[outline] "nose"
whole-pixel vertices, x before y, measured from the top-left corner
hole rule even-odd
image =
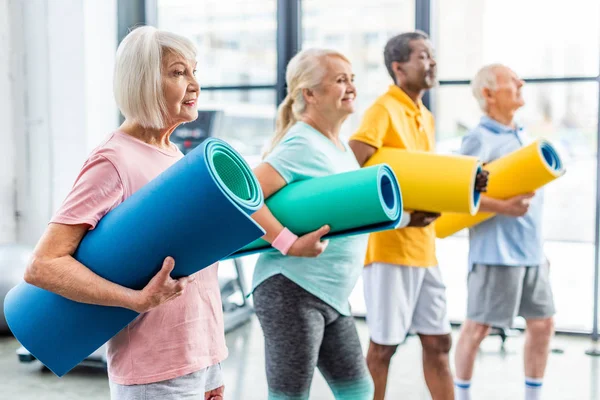
[[[193,77],[189,84],[188,89],[191,92],[197,92],[199,93],[201,89],[200,90],[200,86],[196,78],[197,77]]]
[[[357,92],[355,83],[350,81],[347,87],[346,91],[347,95],[349,93],[355,94],[354,95],[355,98],[357,96]]]
[[[350,92],[355,93],[356,93],[356,87],[355,83],[351,81],[348,88]]]

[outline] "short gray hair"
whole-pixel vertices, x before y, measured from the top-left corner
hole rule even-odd
[[[428,40],[429,36],[425,32],[418,30],[415,31],[403,33],[390,38],[386,44],[384,50],[384,62],[389,74],[395,82],[395,75],[392,66],[392,62],[407,62],[410,58],[412,51],[409,43],[414,40]]]
[[[142,26],[131,31],[122,41],[117,50],[114,74],[113,90],[116,102],[121,112],[127,119],[138,123],[147,128],[161,129],[165,127],[166,108],[162,83],[162,57],[169,52],[179,55],[188,60],[196,60],[196,47],[189,39],[176,34],[160,30],[150,26]]]
[[[495,90],[497,86],[497,78],[496,69],[500,67],[505,67],[501,64],[490,64],[481,68],[476,74],[471,83],[472,92],[482,111],[487,112],[487,100],[483,93],[484,88]]]

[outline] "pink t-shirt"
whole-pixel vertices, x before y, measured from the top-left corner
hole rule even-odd
[[[189,374],[220,362],[227,357],[227,348],[225,344],[222,307],[217,274],[219,265],[215,264],[195,274],[196,279],[188,285],[183,295],[141,315],[108,342],[108,376],[113,382],[124,385],[143,384],[166,380]],[[115,132],[108,137],[106,141],[94,150],[84,165],[71,191],[51,222],[65,224],[89,224],[92,230],[103,216],[147,183],[184,156],[178,149],[164,150],[150,145],[121,132]]]

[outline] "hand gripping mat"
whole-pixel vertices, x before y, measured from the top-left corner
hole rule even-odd
[[[504,199],[534,191],[563,175],[566,171],[558,154],[552,145],[546,140],[540,139],[488,164],[484,168],[490,172],[486,196],[499,199]],[[475,215],[459,214],[452,213],[444,214],[435,222],[436,234],[438,238],[445,238],[463,229],[473,226],[493,217],[495,214],[481,212]]]
[[[403,193],[404,209],[409,210],[416,210],[434,212],[461,212],[471,214],[477,213],[480,201],[480,193],[475,189],[476,177],[481,170],[481,162],[475,157],[452,155],[442,155],[429,152],[407,150],[383,147],[376,152],[365,165],[387,164],[392,168],[397,177]]]
[[[286,186],[265,201],[267,205],[275,217],[286,227],[296,234],[301,235],[314,231],[327,223],[332,230],[323,238],[334,238],[392,229],[398,225],[402,215],[402,196],[396,177],[388,165],[378,165],[349,172],[304,180]],[[231,256],[235,257],[272,250],[271,246],[262,239],[258,239]]]
[[[225,142],[215,139],[209,139],[135,193],[103,218],[94,230],[88,232],[79,245],[74,257],[96,273],[108,280],[133,289],[142,289],[159,270],[165,257],[171,256],[175,259],[174,278],[188,276],[216,262],[264,235],[264,231],[249,217],[263,205],[263,196],[259,184],[244,160]],[[10,329],[23,346],[58,376],[62,376],[115,335],[137,317],[138,313],[128,309],[78,303],[26,283],[21,283],[11,290],[5,300],[5,313]]]

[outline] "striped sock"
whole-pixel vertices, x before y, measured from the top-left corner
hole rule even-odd
[[[541,391],[542,387],[543,379],[539,378],[535,378],[525,377],[525,400],[541,400]]]
[[[454,380],[455,396],[455,400],[471,400],[470,390],[471,382],[471,381],[456,379]]]

